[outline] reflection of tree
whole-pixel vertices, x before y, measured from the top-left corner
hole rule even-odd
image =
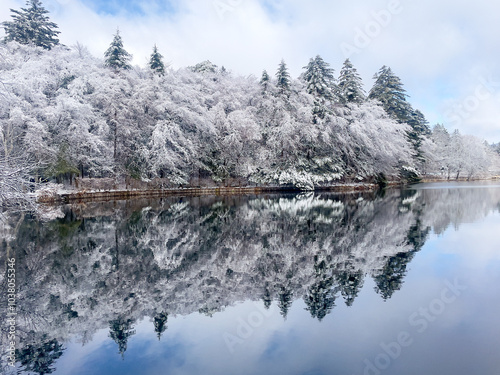
[[[407,245],[411,246],[413,250],[396,254],[388,259],[384,267],[374,278],[376,285],[375,289],[382,297],[385,300],[389,299],[395,291],[400,289],[402,285],[407,272],[407,266],[411,261],[417,252],[421,250],[427,239],[430,229],[429,227],[422,229],[422,225],[420,219],[417,217],[416,223],[409,228],[407,235]]]
[[[34,372],[40,374],[40,375],[53,373],[56,369],[52,367],[56,360],[62,356],[64,349],[62,345],[56,339],[48,340],[45,335],[41,343],[35,346],[30,344],[21,350],[16,350],[16,357],[20,363],[23,371],[30,372]]]
[[[154,325],[155,331],[157,334],[158,340],[160,340],[162,333],[167,329],[167,325],[166,325],[168,317],[168,313],[163,312],[158,314],[154,317]]]
[[[400,253],[389,258],[388,259],[383,269],[374,276],[374,280],[376,284],[375,291],[381,295],[384,300],[391,298],[394,292],[400,289],[403,283],[403,280],[406,274],[406,266],[413,256],[414,255],[408,256],[408,253]]]
[[[269,309],[272,303],[273,298],[268,287],[268,285],[266,285],[265,289],[264,294],[262,297],[263,302],[266,309]]]
[[[342,295],[347,306],[352,306],[353,303],[363,285],[364,275],[362,271],[358,270],[359,271],[342,271],[337,274],[336,277]]]
[[[311,316],[318,319],[320,321],[328,314],[329,314],[335,305],[335,296],[333,288],[333,277],[329,277],[321,280],[313,284],[308,290],[308,292],[304,299],[307,306],[306,310],[310,312]]]
[[[127,343],[129,338],[136,333],[132,326],[133,322],[130,318],[126,320],[121,317],[117,319],[109,322],[110,326],[110,331],[109,336],[118,344],[119,352],[123,358],[124,354],[127,349]]]
[[[281,287],[280,294],[279,292],[278,299],[278,306],[280,310],[280,314],[286,319],[289,310],[293,302],[293,292],[289,289],[285,287]]]
[[[315,257],[316,263],[314,267],[316,272],[316,282],[309,287],[307,293],[304,297],[304,300],[307,306],[306,310],[310,312],[311,316],[318,319],[320,321],[328,314],[329,314],[335,305],[335,293],[333,289],[334,282],[334,278],[328,275],[328,268],[326,265],[325,260],[317,264],[317,257]]]

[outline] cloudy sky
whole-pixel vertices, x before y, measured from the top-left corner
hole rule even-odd
[[[52,20],[59,25],[61,43],[73,46],[77,41],[87,46],[94,55],[101,56],[108,46],[118,26],[126,48],[134,57],[134,63],[144,66],[155,42],[168,63],[175,68],[186,66],[208,59],[220,66],[224,66],[235,74],[260,76],[263,69],[274,73],[280,60],[284,58],[294,76],[298,76],[310,58],[319,54],[338,72],[348,56],[362,76],[367,90],[371,88],[373,74],[383,65],[388,65],[403,80],[413,106],[422,110],[431,124],[442,123],[450,130],[457,128],[463,133],[473,134],[492,142],[500,142],[500,68],[497,63],[500,56],[499,20],[500,3],[489,0],[466,1],[462,0],[359,0],[353,1],[339,0],[170,0],[42,0]],[[25,4],[25,0],[2,0],[0,7],[0,20],[10,20],[10,8],[18,9]]]

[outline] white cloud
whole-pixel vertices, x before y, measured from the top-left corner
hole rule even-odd
[[[273,74],[281,58],[287,62],[293,75],[298,76],[310,57],[320,54],[338,72],[346,56],[341,52],[343,43],[353,44],[358,30],[372,32],[368,45],[350,58],[363,76],[367,90],[371,87],[373,74],[383,65],[389,65],[402,80],[415,107],[422,109],[432,124],[442,120],[450,128],[457,126],[443,114],[451,99],[459,101],[471,94],[466,91],[475,85],[467,73],[479,66],[494,76],[500,73],[494,64],[498,58],[492,51],[500,51],[500,41],[497,37],[497,21],[495,16],[500,10],[500,4],[487,0],[478,0],[473,3],[453,0],[411,2],[407,0],[361,0],[356,2],[311,0],[307,2],[296,0],[192,0],[175,2],[176,14],[160,13],[154,2],[137,0],[146,14],[130,14],[125,12],[115,15],[98,14],[83,0],[45,0],[44,4],[51,12],[51,17],[60,26],[62,43],[71,45],[78,41],[88,46],[93,55],[101,56],[110,43],[114,32],[119,26],[126,47],[134,56],[134,63],[144,65],[155,42],[167,60],[175,67],[190,65],[208,59],[237,73],[259,75],[264,68]],[[494,100],[482,106],[460,124],[460,130],[494,141],[500,141],[499,111]],[[24,1],[4,0],[0,9],[0,19],[9,19],[9,9],[24,6]],[[382,21],[374,14],[387,12],[394,1],[401,11],[391,14],[389,22]],[[372,22],[382,23],[379,32]]]

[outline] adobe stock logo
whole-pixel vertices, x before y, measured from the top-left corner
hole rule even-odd
[[[359,54],[363,49],[368,47],[372,42],[375,39],[381,34],[383,30],[389,26],[393,19],[394,15],[400,14],[403,10],[400,0],[391,0],[385,9],[371,12],[371,19],[367,22],[363,28],[358,27],[353,30],[355,34],[352,43],[343,42],[340,46],[342,52],[345,57],[349,58],[354,54]]]
[[[427,306],[421,307],[410,315],[408,319],[409,326],[414,330],[413,334],[411,329],[399,332],[395,340],[391,342],[380,342],[381,351],[374,358],[366,358],[363,363],[364,366],[363,375],[382,375],[384,370],[386,370],[401,356],[405,348],[410,347],[415,341],[418,334],[422,334],[428,330],[431,326],[446,310],[447,306],[456,301],[463,291],[467,289],[466,286],[460,284],[459,280],[455,279],[453,283],[447,280],[438,298],[433,299]]]
[[[223,337],[227,348],[230,353],[233,354],[238,346],[242,344],[246,340],[252,337],[257,330],[263,326],[267,318],[271,317],[275,312],[275,307],[271,306],[267,311],[260,302],[254,302],[255,309],[247,314],[245,317],[238,317],[235,322],[235,324],[231,332],[224,332]]]
[[[480,108],[482,103],[495,98],[500,93],[500,81],[498,78],[494,78],[491,73],[481,74],[479,72],[475,71],[477,78],[477,83],[473,91],[466,97],[459,101],[455,101],[449,110],[444,113],[445,120],[453,126],[457,127],[463,123],[463,121],[469,119]]]

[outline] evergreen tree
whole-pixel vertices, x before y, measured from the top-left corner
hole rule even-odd
[[[334,72],[324,60],[318,55],[314,59],[310,59],[309,64],[303,68],[307,70],[303,74],[304,79],[307,83],[307,92],[314,96],[313,118],[313,122],[316,123],[318,118],[323,119],[326,112],[327,111],[325,107],[326,101],[333,100],[334,97],[333,92],[335,88],[334,79]]]
[[[167,327],[166,323],[168,318],[168,314],[164,312],[161,313],[154,317],[154,325],[155,331],[157,334],[158,340],[160,340],[161,336],[165,331]]]
[[[119,353],[123,359],[124,354],[127,349],[127,343],[129,338],[137,332],[132,327],[133,321],[130,319],[125,320],[121,318],[109,322],[110,324],[110,331],[109,335],[117,344],[119,349]]]
[[[160,75],[163,75],[165,71],[165,67],[163,61],[162,62],[163,57],[158,51],[156,44],[155,44],[153,48],[153,52],[151,55],[149,65],[151,70]]]
[[[360,271],[346,271],[348,270],[340,272],[337,276],[336,274],[336,279],[339,284],[340,290],[345,302],[346,306],[352,306],[353,303],[363,285],[364,274]]]
[[[327,315],[329,314],[335,305],[335,292],[333,288],[334,282],[333,277],[326,277],[325,275],[321,275],[318,279],[308,290],[307,294],[304,298],[305,303],[307,306],[306,310],[310,312],[312,318],[316,318],[320,321]]]
[[[290,77],[286,64],[284,60],[281,60],[281,62],[279,65],[277,73],[276,72],[277,81],[276,85],[280,94],[285,95],[289,95],[291,82]]]
[[[267,90],[270,82],[270,77],[265,69],[262,74],[260,82],[259,82],[262,88],[262,92],[263,94],[268,91]]]
[[[323,98],[329,100],[333,99],[334,75],[334,70],[330,68],[328,63],[326,63],[318,54],[314,59],[310,59],[308,65],[304,67],[305,71],[303,76],[307,84],[307,92],[312,95],[318,98]]]
[[[123,69],[131,69],[129,62],[132,56],[124,49],[122,39],[119,33],[118,29],[113,40],[109,47],[105,53],[105,66],[113,68],[116,70]]]
[[[422,138],[431,134],[431,131],[429,127],[428,122],[422,112],[418,110],[411,109],[410,114],[406,122],[411,126],[412,130],[407,134],[416,152],[416,157],[422,161],[425,159],[423,154],[420,148],[422,143]]]
[[[378,100],[389,115],[400,122],[407,122],[411,112],[411,107],[407,101],[406,102],[407,95],[400,78],[395,75],[389,67],[384,66],[374,75],[375,83],[369,94],[368,99],[374,100]]]
[[[54,365],[57,360],[62,356],[65,349],[56,339],[47,340],[45,335],[42,342],[38,345],[28,345],[21,350],[16,350],[16,358],[21,364],[21,369],[27,373],[36,373],[41,375],[53,373],[55,370]]]
[[[340,72],[338,84],[339,97],[342,103],[360,103],[364,101],[366,97],[364,90],[362,86],[362,80],[357,71],[353,66],[349,59],[346,59]]]
[[[290,290],[284,287],[281,287],[281,290],[278,297],[278,306],[280,310],[280,313],[286,321],[286,319],[289,310],[293,303],[293,291]]]
[[[25,4],[29,7],[18,10],[11,9],[13,21],[6,21],[2,24],[5,30],[5,42],[15,41],[21,44],[33,44],[48,50],[52,49],[55,45],[59,44],[59,40],[57,36],[60,32],[56,30],[58,27],[55,23],[51,22],[48,16],[45,15],[49,13],[39,0],[28,0]]]

